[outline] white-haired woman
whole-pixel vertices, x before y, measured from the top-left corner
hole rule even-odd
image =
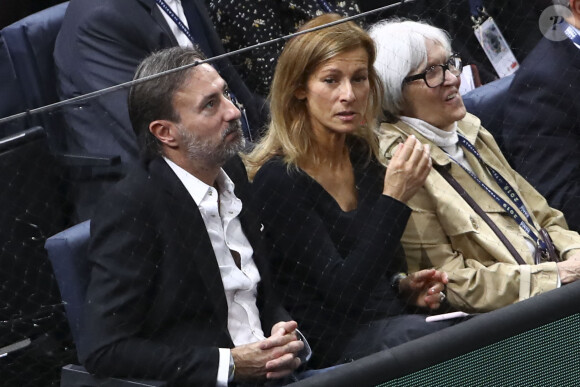
[[[481,126],[479,118],[466,113],[459,91],[462,60],[452,53],[449,38],[445,31],[420,22],[393,20],[376,24],[369,30],[378,47],[375,67],[385,86],[383,106],[387,122],[381,124],[381,149],[388,158],[400,142],[414,134],[422,143],[430,145],[433,168],[424,186],[407,203],[413,210],[402,239],[410,271],[432,266],[449,274],[448,299],[452,306],[465,311],[489,311],[533,296],[580,278],[580,235],[568,230],[562,213],[550,207],[542,196],[510,167],[492,136]]]

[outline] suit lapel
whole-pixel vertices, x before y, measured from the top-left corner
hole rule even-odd
[[[160,205],[168,212],[168,226],[174,233],[175,243],[183,243],[184,254],[188,255],[195,264],[200,274],[197,278],[201,278],[207,290],[207,296],[214,299],[218,316],[227,316],[227,304],[218,264],[205,224],[198,209],[197,205],[183,184],[163,159],[159,157],[151,161],[149,168],[151,178],[163,191],[159,199],[165,202]]]
[[[137,0],[141,5],[147,9],[153,20],[167,35],[169,39],[174,46],[178,45],[177,39],[176,39],[159,8],[157,5],[155,0]],[[142,21],[145,23],[147,21]]]

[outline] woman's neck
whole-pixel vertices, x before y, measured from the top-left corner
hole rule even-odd
[[[327,130],[313,130],[314,135],[310,154],[306,156],[301,162],[311,167],[315,167],[317,165],[320,167],[330,167],[335,168],[343,166],[347,161],[350,166],[350,159],[347,146],[346,145],[346,134]]]

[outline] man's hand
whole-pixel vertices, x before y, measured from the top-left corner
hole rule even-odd
[[[288,375],[300,365],[300,359],[295,356],[304,348],[304,343],[298,339],[295,331],[297,327],[297,323],[293,321],[287,322],[279,322],[272,327],[272,335],[268,338],[258,342],[237,347],[232,349],[231,353],[234,360],[235,368],[234,381],[274,379],[283,377]]]
[[[444,292],[445,286],[448,282],[448,278],[447,273],[433,269],[428,269],[419,271],[410,275],[402,280],[399,285],[399,290],[402,296],[414,304],[421,307],[427,307],[431,309],[435,309],[439,308],[444,297]]]
[[[577,253],[569,257],[566,261],[557,263],[560,280],[562,284],[567,284],[575,281],[580,279],[580,253]]]

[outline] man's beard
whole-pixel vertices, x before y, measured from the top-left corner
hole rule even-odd
[[[245,140],[242,129],[240,120],[236,120],[231,122],[227,130],[221,135],[222,142],[217,145],[212,144],[212,140],[205,140],[200,138],[190,131],[186,130],[181,126],[177,126],[184,145],[188,159],[195,161],[200,161],[212,165],[222,165],[232,157],[243,150],[245,146]],[[229,142],[225,142],[225,137],[232,133],[238,133],[237,138]]]

